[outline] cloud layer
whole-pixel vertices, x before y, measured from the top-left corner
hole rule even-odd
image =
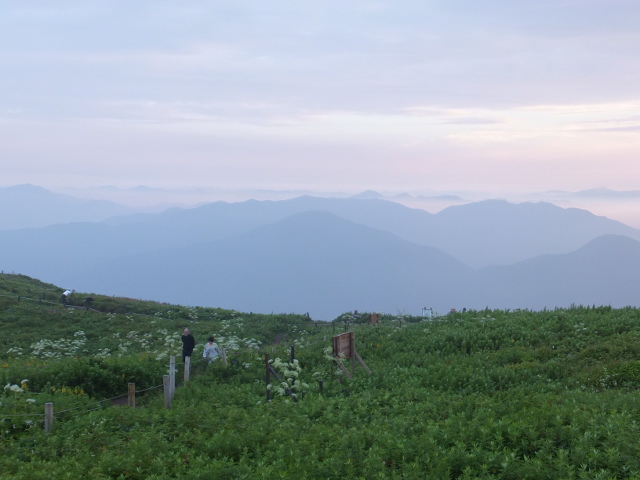
[[[154,185],[205,185],[277,188],[287,187],[364,189],[463,188],[544,190],[607,187],[617,189],[637,189],[640,113],[639,7],[635,1],[453,1],[253,2],[93,2],[67,1],[50,5],[7,5],[0,21],[0,99],[0,161],[12,167],[2,183]]]

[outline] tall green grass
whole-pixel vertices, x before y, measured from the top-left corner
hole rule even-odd
[[[0,410],[0,478],[151,478],[238,478],[557,479],[605,479],[640,478],[640,404],[637,400],[640,383],[640,310],[593,306],[541,311],[468,311],[426,321],[414,317],[383,315],[377,327],[351,318],[346,327],[356,332],[356,348],[373,373],[356,366],[352,380],[341,374],[329,352],[334,326],[319,326],[300,315],[255,315],[239,312],[112,299],[108,309],[95,311],[23,301],[4,302],[0,308],[0,363],[4,383],[14,385],[29,379],[23,391],[4,390]],[[169,354],[179,354],[179,332],[188,325],[202,345],[210,333],[229,345],[229,364],[196,365],[191,382],[178,388],[171,411],[166,409],[160,391],[146,394],[140,408],[115,407],[95,402],[126,390],[129,380],[141,386],[161,383]],[[289,362],[292,344],[305,388],[300,403],[276,392],[277,380],[272,380],[272,401],[266,402],[265,355]],[[73,355],[35,356],[37,341],[69,342],[79,340]],[[64,411],[46,435],[38,417],[19,416],[38,414],[48,400]],[[336,320],[336,334],[345,329],[343,318]],[[29,288],[22,277],[16,288]],[[128,311],[113,314],[119,304]]]

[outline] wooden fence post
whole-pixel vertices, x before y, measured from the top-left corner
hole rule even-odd
[[[191,356],[187,356],[186,358],[185,356],[184,375],[184,384],[188,383],[190,375],[191,360]]]
[[[50,402],[45,404],[45,431],[46,433],[50,433],[53,425],[54,419],[53,403]]]
[[[135,383],[129,383],[128,386],[128,406],[132,408],[135,408],[136,403],[135,396]]]
[[[175,388],[176,366],[176,359],[175,355],[171,355],[173,356],[170,356],[170,366],[169,370],[170,382],[169,390],[171,398],[173,398],[175,394]]]
[[[172,406],[172,399],[171,384],[170,375],[164,375],[163,378],[164,393],[165,399],[165,404],[166,408],[170,410]]]
[[[228,365],[228,363],[226,353],[226,349],[223,347],[221,347],[220,350],[222,361],[224,366],[227,367]]]

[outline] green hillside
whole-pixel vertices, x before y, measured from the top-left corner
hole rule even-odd
[[[451,479],[603,479],[640,478],[640,404],[637,393],[640,382],[640,310],[633,308],[586,307],[541,311],[466,311],[428,320],[400,315],[382,315],[380,324],[370,326],[368,313],[357,319],[346,315],[330,324],[317,324],[300,314],[261,315],[219,309],[178,306],[76,291],[64,306],[60,298],[64,289],[19,275],[0,276],[0,364],[4,388],[0,398],[0,478],[183,479],[342,479],[346,478]],[[180,357],[180,333],[188,325],[198,341],[189,383],[180,378],[171,410],[166,408],[161,386],[172,354]],[[331,355],[332,337],[346,330],[355,331],[356,349],[373,373],[356,363],[353,379],[346,378]],[[213,334],[227,351],[228,361],[205,365],[200,359],[205,338]],[[127,393],[128,383],[136,383],[136,408],[113,405],[118,397]],[[282,377],[267,388],[265,358],[267,354]],[[44,404],[53,403],[56,414],[51,433],[44,431]]]

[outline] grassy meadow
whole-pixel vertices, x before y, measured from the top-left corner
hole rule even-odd
[[[63,289],[25,276],[1,274],[0,279],[0,422],[0,478],[31,479],[386,479],[640,479],[640,309],[615,309],[605,306],[583,306],[534,312],[491,310],[459,312],[431,319],[382,313],[378,325],[370,325],[368,312],[359,319],[347,314],[325,325],[298,314],[261,315],[213,308],[188,307],[75,291],[65,307],[60,300]],[[197,340],[190,382],[184,383],[180,375],[171,410],[165,407],[162,384],[172,354],[181,362],[180,333],[189,326]],[[355,331],[356,349],[373,373],[356,364],[353,378],[347,378],[331,354],[332,336],[347,331]],[[227,352],[228,363],[203,364],[200,357],[207,336],[214,335]],[[127,393],[128,383],[136,383],[137,408],[113,405],[113,399]],[[54,403],[55,419],[51,433],[44,432],[44,404]],[[266,383],[266,354],[282,379]]]

